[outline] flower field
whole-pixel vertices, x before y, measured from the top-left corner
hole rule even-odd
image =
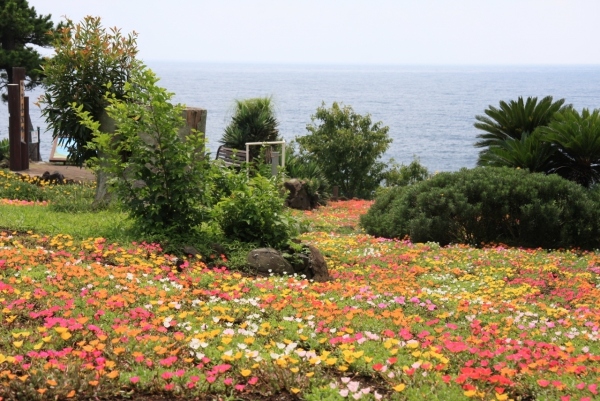
[[[371,237],[357,231],[358,217],[371,205],[364,201],[347,201],[304,214],[316,230],[302,236],[325,254],[333,281],[317,284],[299,277],[254,278],[222,268],[208,269],[199,259],[190,259],[178,268],[175,260],[154,244],[109,244],[102,237],[78,242],[65,235],[47,237],[30,233],[0,233],[0,396],[4,400],[113,398],[227,400],[464,400],[590,400],[600,398],[600,254],[511,249],[500,246],[480,249],[457,246],[441,248],[434,243],[422,244]]]

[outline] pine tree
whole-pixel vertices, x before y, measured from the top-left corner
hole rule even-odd
[[[2,97],[6,98],[5,89],[6,85],[12,83],[12,67],[25,67],[28,80],[25,89],[32,89],[41,84],[42,72],[41,68],[42,56],[31,45],[50,48],[52,40],[51,32],[54,26],[50,15],[37,15],[35,8],[29,6],[27,0],[0,0],[0,89],[3,93]]]

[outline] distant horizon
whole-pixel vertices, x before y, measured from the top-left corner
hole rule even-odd
[[[231,65],[274,65],[315,66],[376,66],[399,67],[494,67],[600,67],[600,63],[549,63],[545,64],[533,63],[495,63],[401,63],[356,63],[334,62],[306,62],[282,61],[278,62],[270,61],[217,61],[195,60],[183,60],[149,59],[139,58],[143,63],[173,63]]]

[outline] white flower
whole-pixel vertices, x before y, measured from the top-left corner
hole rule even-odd
[[[189,346],[189,347],[193,349],[193,350],[197,350],[200,346],[200,340],[196,338],[194,338],[190,341]]]

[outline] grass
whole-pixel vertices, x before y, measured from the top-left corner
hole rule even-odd
[[[600,378],[600,255],[592,252],[556,252],[498,247],[476,249],[463,246],[440,247],[433,243],[423,244],[375,238],[361,233],[357,219],[371,204],[363,201],[336,202],[315,212],[297,213],[313,229],[301,236],[324,253],[333,281],[318,284],[299,277],[255,278],[223,267],[209,268],[199,259],[190,259],[180,266],[156,244],[117,242],[108,222],[118,212],[79,213],[65,226],[51,226],[50,217],[59,215],[49,205],[2,205],[1,213],[10,229],[0,234],[0,396],[4,400],[82,399],[309,400],[574,400],[585,401],[599,398]],[[90,239],[84,238],[88,228],[81,228],[79,240],[67,232],[83,222],[113,236],[108,240],[92,229]]]

